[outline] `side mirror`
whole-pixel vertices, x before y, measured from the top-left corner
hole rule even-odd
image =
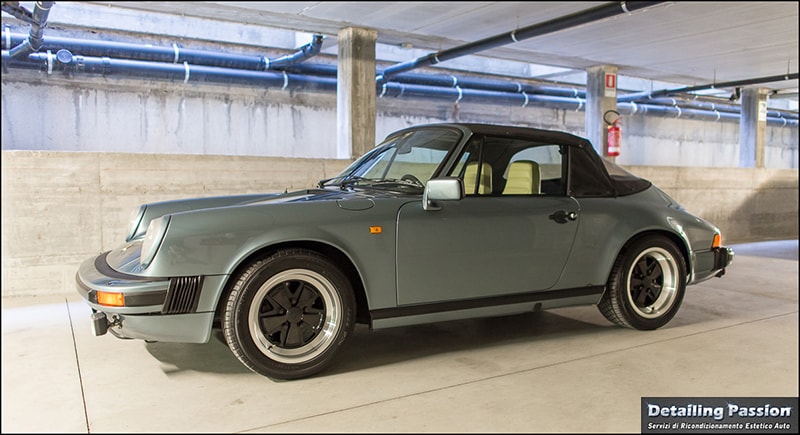
[[[464,187],[463,182],[460,178],[452,177],[441,177],[443,178],[432,179],[427,182],[424,190],[422,202],[423,210],[432,211],[440,210],[442,208],[436,205],[436,201],[456,201],[464,198]]]

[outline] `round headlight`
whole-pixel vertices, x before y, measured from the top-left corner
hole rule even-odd
[[[143,269],[145,268],[150,264],[162,242],[170,220],[170,216],[166,215],[152,220],[149,225],[142,243],[140,258],[140,263]]]
[[[146,209],[146,205],[141,205],[131,211],[129,219],[129,229],[127,234],[126,241],[130,241],[134,239],[145,212]]]

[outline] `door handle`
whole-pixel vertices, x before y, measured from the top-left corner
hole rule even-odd
[[[548,216],[550,220],[551,219],[558,223],[566,223],[569,221],[573,221],[577,219],[577,213],[573,211],[569,212],[565,210],[559,210]]]

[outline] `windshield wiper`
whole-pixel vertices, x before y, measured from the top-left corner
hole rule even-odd
[[[357,183],[362,182],[369,182],[370,184],[379,180],[375,180],[358,176],[351,176],[353,177],[348,177],[339,183],[339,187],[343,190],[348,187]]]
[[[357,176],[339,176],[321,180],[317,183],[319,188],[324,188],[326,184],[334,180],[344,180],[338,183],[339,188],[349,184],[352,182],[360,180],[364,180],[364,178]],[[337,183],[332,183],[335,184]]]
[[[412,187],[418,189],[423,189],[424,185],[415,182],[410,180],[387,178],[388,179],[377,180],[374,184],[375,186],[384,185],[391,185],[401,187]]]

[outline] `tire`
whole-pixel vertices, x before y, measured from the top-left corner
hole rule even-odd
[[[665,237],[655,236],[635,240],[625,247],[612,268],[605,291],[598,306],[602,314],[610,321],[620,326],[642,330],[652,330],[664,326],[673,318],[679,309],[685,294],[687,273],[684,259],[680,251],[674,243]]]
[[[354,328],[355,300],[351,284],[344,274],[331,262],[316,252],[303,249],[286,249],[254,262],[239,275],[227,300],[222,325],[226,342],[237,359],[252,371],[271,378],[287,380],[307,377],[325,369]]]

